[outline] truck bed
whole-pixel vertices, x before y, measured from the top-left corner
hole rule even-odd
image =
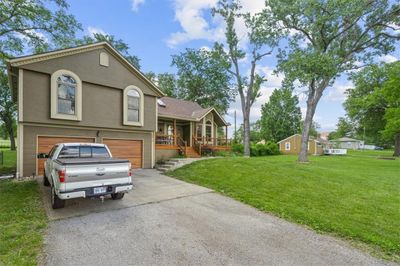
[[[66,158],[62,159],[58,159],[54,161],[63,166],[70,165],[79,165],[98,164],[104,164],[123,163],[129,163],[129,160],[124,159],[112,158],[101,158],[103,159],[95,158]]]

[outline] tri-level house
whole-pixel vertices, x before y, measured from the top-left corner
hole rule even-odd
[[[213,108],[204,109],[195,103],[165,97],[161,90],[125,59],[122,55],[106,42],[92,44],[12,59],[8,63],[9,81],[13,97],[18,106],[17,163],[17,176],[43,175],[43,161],[38,154],[49,153],[54,144],[64,142],[91,142],[104,143],[108,145],[114,157],[125,158],[131,161],[133,168],[154,168],[157,158],[166,159],[179,153],[189,156],[198,156],[209,147],[225,146],[228,142],[221,128],[228,125]]]

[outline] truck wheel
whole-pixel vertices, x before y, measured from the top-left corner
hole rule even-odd
[[[111,196],[113,200],[119,200],[123,198],[124,197],[124,193],[112,193]]]
[[[50,183],[47,178],[45,173],[44,172],[43,179],[43,185],[46,186],[50,186]]]
[[[65,200],[60,199],[56,194],[55,191],[54,187],[52,185],[51,192],[51,200],[52,208],[55,209],[64,208],[65,204]]]

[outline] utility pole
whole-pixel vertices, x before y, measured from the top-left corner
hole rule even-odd
[[[237,131],[236,126],[236,109],[234,112],[234,143],[236,143],[236,129]]]

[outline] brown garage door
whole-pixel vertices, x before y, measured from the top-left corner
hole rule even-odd
[[[56,137],[40,136],[42,137],[38,137],[38,145],[37,149],[38,153],[49,153],[51,149],[55,144],[60,143],[91,143],[95,142],[95,138],[65,137]],[[44,171],[44,166],[43,164],[46,159],[37,159],[37,175],[43,175]]]
[[[107,145],[109,148],[114,158],[115,157],[130,160],[131,164],[132,164],[132,168],[142,168],[142,160],[143,156],[142,147],[142,141],[140,140],[113,139],[112,139],[103,139],[103,143]]]

